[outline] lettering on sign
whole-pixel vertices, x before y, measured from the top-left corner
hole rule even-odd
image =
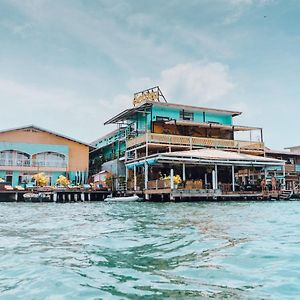
[[[134,94],[133,105],[135,106],[143,102],[147,101],[151,101],[156,102],[154,101],[160,102],[160,98],[162,98],[166,103],[166,100],[162,93],[161,92],[158,86],[153,88],[139,92]]]
[[[143,93],[140,94],[135,96],[133,100],[133,105],[136,106],[136,105],[148,100],[149,101],[158,101],[159,99],[159,95],[158,91],[156,92],[147,92],[143,94]]]

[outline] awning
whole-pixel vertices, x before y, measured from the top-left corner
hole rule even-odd
[[[130,162],[127,166],[128,169],[133,169],[135,167],[140,166],[145,164],[145,161],[148,165],[152,165],[157,163],[157,159],[155,158],[150,158],[152,159],[142,160],[131,163]]]

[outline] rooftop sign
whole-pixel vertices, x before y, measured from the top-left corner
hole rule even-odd
[[[158,86],[139,92],[135,93],[134,96],[133,101],[133,105],[136,106],[143,102],[147,101],[160,102],[162,98],[164,102],[167,102],[160,89]]]

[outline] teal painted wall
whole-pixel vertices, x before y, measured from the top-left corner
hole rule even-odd
[[[155,121],[156,119],[156,117],[167,117],[171,119],[176,119],[177,121],[180,117],[180,110],[172,108],[162,107],[157,106],[153,105],[152,110],[152,120]]]
[[[194,121],[197,122],[217,122],[221,124],[228,125],[232,125],[232,116],[230,115],[219,114],[217,113],[205,112],[205,121],[203,111],[199,111],[187,110],[186,111],[194,112]],[[180,118],[180,111],[182,111],[182,109],[178,109],[166,107],[162,107],[153,105],[152,112],[152,120],[155,121],[157,116],[158,117],[167,117],[171,119],[179,120]]]
[[[0,178],[4,179],[5,181],[6,171],[2,171],[1,169],[0,174]]]
[[[205,122],[216,122],[225,125],[232,125],[232,116],[226,115],[217,114],[209,113],[205,113]]]

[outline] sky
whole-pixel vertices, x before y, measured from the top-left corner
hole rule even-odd
[[[167,100],[171,102],[242,111],[242,115],[234,119],[235,124],[263,127],[266,146],[277,149],[300,144],[299,126],[300,98],[300,1],[296,0],[129,0],[0,0],[0,128],[3,129],[32,124],[52,130],[89,143],[114,128],[102,125],[106,120],[132,105],[133,93],[154,86],[159,85]]]

